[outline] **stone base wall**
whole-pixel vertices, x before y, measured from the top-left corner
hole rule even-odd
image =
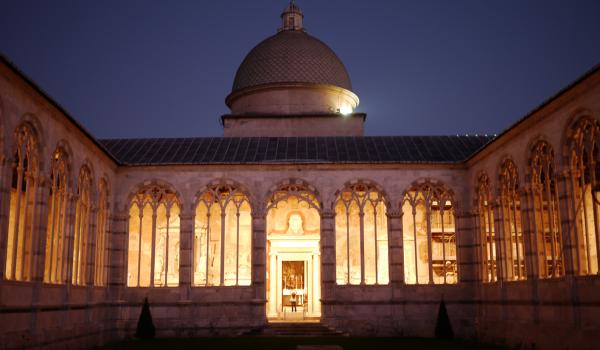
[[[97,347],[116,339],[111,320],[111,306],[105,302],[106,296],[106,290],[89,288],[73,288],[69,290],[63,285],[43,285],[37,290],[35,284],[3,282],[0,286],[0,300],[2,308],[0,314],[0,349],[40,348],[59,349],[69,348],[73,349]]]
[[[477,318],[478,338],[490,342],[504,343],[512,347],[543,349],[600,349],[600,328],[598,320],[600,319],[600,278],[588,276],[586,277],[571,277],[549,280],[539,280],[485,285],[481,286],[481,297]]]
[[[476,306],[469,295],[471,288],[466,285],[459,286],[441,285],[411,285],[400,288],[362,286],[337,286],[335,300],[328,301],[323,307],[324,311],[323,322],[351,335],[362,336],[392,336],[433,337],[441,301],[444,300],[455,336],[462,338],[473,338],[475,334],[474,316]]]

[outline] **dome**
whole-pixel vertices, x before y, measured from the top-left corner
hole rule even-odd
[[[347,71],[340,59],[325,43],[301,30],[281,30],[276,34],[266,39],[253,48],[243,61],[237,71],[233,85],[232,92],[268,84],[285,83],[310,83],[337,86],[352,91],[350,79]]]

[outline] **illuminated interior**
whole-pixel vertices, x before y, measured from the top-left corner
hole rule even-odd
[[[382,194],[375,188],[366,184],[359,183],[350,186],[341,191],[335,204],[336,238],[336,281],[338,285],[354,284],[385,284],[389,283],[388,258],[388,241],[386,207]]]
[[[106,284],[107,276],[107,270],[106,266],[107,262],[107,232],[109,228],[109,223],[108,186],[105,179],[101,179],[98,188],[98,204],[96,228],[95,256],[94,273],[94,285],[99,286],[103,286]]]
[[[410,284],[453,284],[458,282],[458,275],[456,237],[453,200],[452,193],[442,187],[426,182],[415,186],[406,192],[402,205],[403,215],[403,238],[405,283]]]
[[[229,185],[217,185],[210,188],[200,196],[196,207],[194,239],[193,247],[194,251],[194,261],[193,284],[197,286],[220,286],[251,285],[251,261],[252,225],[251,208],[247,196],[238,189]]]
[[[72,283],[76,285],[86,285],[87,250],[89,242],[90,201],[91,181],[91,175],[88,167],[84,166],[80,171],[78,189],[78,193],[75,211],[74,242]]]
[[[156,185],[152,185],[143,188],[133,197],[129,213],[129,241],[127,286],[136,287],[174,287],[179,285],[180,222],[179,216],[180,210],[179,202],[173,191]]]
[[[483,273],[482,278],[484,282],[494,282],[498,280],[497,251],[494,219],[494,215],[490,185],[488,175],[484,173],[479,176],[477,192],[478,197],[478,214],[481,243]]]
[[[7,239],[6,243],[7,251],[5,269],[5,279],[24,281],[31,279],[31,240],[34,226],[35,200],[37,176],[37,141],[31,128],[27,125],[23,125],[15,131],[16,149],[13,166],[10,193],[10,207]]]
[[[595,121],[589,118],[582,118],[573,128],[570,146],[572,182],[573,187],[575,214],[575,226],[577,231],[574,238],[576,246],[575,257],[578,274],[585,275],[599,273],[598,264],[598,226],[600,211],[600,170],[597,164],[600,163],[600,154],[598,148],[598,140],[600,136],[600,125]]]
[[[53,153],[52,166],[52,170],[50,179],[51,183],[48,212],[48,222],[46,240],[45,269],[44,280],[46,283],[59,284],[65,283],[67,279],[67,267],[69,243],[67,235],[67,224],[69,207],[68,178],[68,158],[66,152],[60,147]]]
[[[299,185],[287,185],[282,187],[272,195],[268,205],[267,220],[267,249],[268,254],[267,273],[267,316],[272,319],[298,319],[298,317],[319,317],[321,313],[320,298],[320,206],[313,193],[303,186]],[[292,312],[290,298],[294,292],[298,298],[298,309],[296,313]]]
[[[501,215],[504,233],[503,242],[504,243],[503,250],[505,253],[505,276],[507,280],[522,280],[526,279],[525,255],[523,241],[523,231],[522,227],[520,197],[518,174],[516,166],[512,160],[506,159],[502,164],[500,172],[499,182],[500,188],[499,192],[500,196],[500,215]]]
[[[536,234],[538,254],[541,258],[539,269],[541,278],[558,277],[564,275],[563,259],[562,238],[559,217],[558,192],[555,179],[554,166],[554,153],[550,145],[544,141],[540,141],[535,145],[531,162],[532,170],[532,190],[534,209],[534,230]]]

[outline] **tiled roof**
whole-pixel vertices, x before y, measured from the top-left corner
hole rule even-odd
[[[160,165],[183,164],[272,164],[345,163],[457,163],[465,160],[493,139],[491,136],[391,136],[387,137],[259,137],[239,138],[235,137],[132,139],[105,139],[99,141],[122,165]]]
[[[251,87],[276,83],[311,83],[332,85],[352,90],[350,79],[347,71],[340,59],[325,43],[303,31],[282,31],[261,42],[249,52],[238,69],[233,83],[232,92]]]

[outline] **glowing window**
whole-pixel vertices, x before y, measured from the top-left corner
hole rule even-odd
[[[130,208],[129,229],[128,268],[127,286],[134,287],[173,287],[179,285],[180,221],[179,217],[180,209],[180,204],[174,192],[162,186],[154,185],[148,185],[143,188],[133,197]]]
[[[569,146],[571,181],[575,213],[575,224],[576,232],[574,236],[575,250],[575,267],[579,275],[598,274],[598,254],[600,242],[598,234],[600,214],[600,154],[598,142],[600,138],[600,123],[590,118],[581,118],[573,126],[569,140]]]
[[[516,166],[512,160],[508,159],[502,163],[499,178],[499,186],[500,212],[502,222],[503,236],[504,268],[505,276],[507,280],[522,280],[526,279],[525,257],[523,237],[521,207],[518,173]]]
[[[99,286],[105,286],[107,278],[107,259],[108,255],[107,244],[107,235],[109,224],[109,219],[108,186],[105,179],[101,179],[98,188],[98,205],[96,225],[96,236],[94,274],[94,285]]]
[[[67,268],[69,244],[67,234],[67,225],[69,205],[68,184],[68,157],[63,148],[59,147],[53,154],[50,180],[51,186],[48,207],[48,222],[46,238],[45,270],[44,281],[48,283],[58,284],[65,283],[67,279]]]
[[[403,239],[405,278],[405,284],[426,284],[430,283],[443,284],[453,284],[458,282],[457,252],[453,197],[450,191],[429,182],[425,182],[414,186],[405,193],[402,206],[403,214]]]
[[[74,235],[72,277],[72,283],[76,285],[86,285],[86,270],[88,257],[89,233],[89,225],[91,206],[90,208],[91,176],[89,168],[84,165],[81,169],[79,177],[77,197],[75,212]]]
[[[232,185],[214,185],[200,195],[196,206],[195,225],[193,248],[194,261],[193,286],[220,286],[251,285],[251,257],[252,221],[250,204],[246,195]]]
[[[341,191],[335,204],[336,240],[336,281],[338,285],[353,284],[385,284],[389,283],[388,252],[388,238],[386,208],[384,198],[378,190],[367,184],[359,183],[348,186]]]
[[[554,153],[550,145],[544,141],[540,141],[533,148],[531,160],[532,188],[532,193],[534,208],[534,216],[533,229],[535,233],[539,262],[540,278],[558,277],[564,275],[562,240],[562,236],[560,226],[558,192],[555,176],[554,167]]]
[[[494,216],[490,186],[488,175],[484,173],[479,176],[477,186],[478,225],[479,224],[482,259],[482,278],[484,282],[494,282],[498,280],[498,275],[496,238],[494,222]]]
[[[12,170],[12,179],[10,191],[10,207],[7,237],[7,251],[5,269],[5,278],[11,280],[27,281],[31,280],[31,264],[32,240],[34,224],[34,217],[36,202],[36,192],[38,177],[37,140],[32,128],[27,124],[20,127],[15,131],[16,149]]]

